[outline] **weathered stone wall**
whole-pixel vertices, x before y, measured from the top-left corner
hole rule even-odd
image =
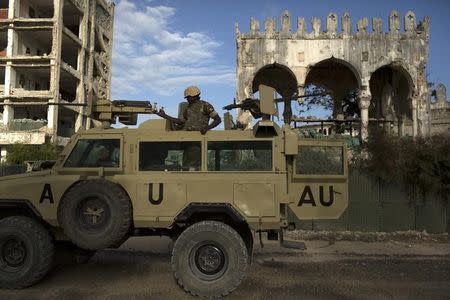
[[[281,30],[276,32],[275,18],[267,18],[262,32],[257,20],[251,19],[249,32],[242,34],[236,24],[237,64],[237,99],[244,99],[252,96],[255,91],[254,81],[259,71],[270,66],[280,66],[293,74],[298,91],[301,95],[311,69],[320,63],[330,59],[353,73],[360,93],[359,105],[361,109],[362,135],[365,136],[369,120],[369,108],[373,104],[370,82],[372,74],[384,67],[388,67],[404,77],[408,85],[407,91],[399,101],[406,102],[402,105],[410,108],[411,130],[414,135],[420,133],[425,134],[429,133],[429,95],[425,74],[425,70],[428,60],[428,47],[429,19],[425,18],[417,24],[415,14],[410,10],[404,17],[404,30],[400,29],[401,18],[398,12],[394,11],[389,15],[389,32],[382,32],[382,21],[379,17],[372,20],[372,30],[368,30],[369,24],[367,17],[357,21],[357,32],[352,32],[351,16],[346,12],[341,18],[341,30],[338,29],[338,16],[334,13],[329,14],[324,25],[319,18],[313,18],[311,22],[312,30],[308,30],[304,18],[297,18],[297,28],[293,30],[291,25],[292,21],[289,12],[285,11],[281,16]],[[338,76],[333,80],[341,80],[341,86],[349,83]],[[278,92],[283,95],[283,89],[279,88]]]
[[[438,133],[445,133],[450,134],[450,103],[447,97],[446,87],[442,84],[437,84],[435,91],[435,95],[436,101],[431,104],[430,118],[431,120],[431,134]]]

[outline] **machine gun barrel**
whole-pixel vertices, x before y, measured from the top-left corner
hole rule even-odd
[[[295,94],[289,97],[275,98],[274,99],[275,89],[265,85],[260,84],[259,89],[261,99],[248,98],[237,104],[235,100],[233,104],[226,105],[222,108],[225,110],[229,110],[239,108],[243,110],[249,111],[255,119],[262,118],[267,120],[270,117],[268,116],[277,114],[278,109],[275,107],[277,103],[284,102],[284,110],[283,115],[285,123],[288,124],[291,122],[292,114],[291,101],[303,98],[328,95],[331,93],[317,93],[302,95]]]
[[[290,97],[275,98],[274,101],[274,102],[278,103],[283,102],[289,100],[291,100],[290,101],[299,99],[304,98],[310,97],[323,96],[330,95],[330,93],[312,93],[314,94],[300,95],[294,95]]]
[[[227,105],[222,108],[225,110],[230,110],[234,109],[239,108],[246,110],[250,108],[254,109],[255,105],[259,105],[260,101],[259,99],[251,98],[246,98],[246,99],[239,103],[235,103]],[[313,93],[315,94],[301,95],[294,95],[290,97],[286,97],[278,98],[273,99],[275,103],[278,103],[283,102],[288,100],[290,101],[302,98],[312,97],[319,96],[325,96],[330,94],[328,93]]]

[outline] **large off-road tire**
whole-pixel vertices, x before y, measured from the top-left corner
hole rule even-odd
[[[125,240],[130,228],[132,220],[132,209],[130,199],[124,190],[117,184],[101,179],[90,180],[82,181],[75,185],[66,193],[61,202],[58,209],[58,220],[65,233],[74,244],[83,249],[94,250],[117,246]]]
[[[171,263],[175,278],[180,286],[186,291],[196,296],[207,297],[220,297],[228,294],[238,287],[245,276],[248,263],[248,253],[244,242],[239,234],[232,228],[224,223],[213,221],[204,221],[194,224],[183,231],[175,243],[172,253],[172,259]]]
[[[0,220],[0,288],[11,289],[18,289],[28,287],[40,281],[47,273],[51,267],[53,261],[54,251],[53,239],[45,228],[38,222],[30,218],[22,216],[13,216]]]

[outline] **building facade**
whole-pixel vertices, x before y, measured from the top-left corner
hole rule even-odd
[[[114,5],[104,0],[0,0],[0,128],[0,147],[13,143],[41,144],[49,140],[61,143],[79,129],[91,127],[90,108],[96,99],[110,99],[111,67]]]
[[[311,84],[322,87],[332,93],[334,119],[342,114],[343,98],[351,91],[358,91],[358,104],[360,111],[360,130],[362,139],[367,138],[369,123],[386,124],[400,135],[409,135],[413,136],[430,134],[433,122],[432,117],[430,95],[425,72],[428,61],[429,49],[429,21],[428,16],[417,22],[414,12],[408,10],[403,20],[397,11],[392,11],[389,17],[388,32],[383,31],[382,18],[372,18],[372,30],[369,29],[369,21],[366,17],[358,20],[354,32],[350,14],[345,12],[341,17],[340,29],[338,25],[338,15],[332,12],[327,16],[325,27],[321,23],[321,19],[313,18],[311,22],[311,30],[308,30],[304,18],[297,18],[296,27],[293,31],[291,16],[287,10],[281,16],[279,31],[274,18],[267,18],[261,31],[259,21],[252,18],[249,32],[241,33],[236,23],[237,67],[237,99],[245,99],[257,93],[259,84],[271,85],[283,98],[304,93],[304,88]],[[289,104],[283,115],[286,123],[289,123],[292,114]]]

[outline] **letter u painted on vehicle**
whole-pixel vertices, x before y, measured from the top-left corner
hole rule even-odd
[[[328,201],[324,199],[324,188],[325,187],[321,186],[319,187],[320,201],[320,202],[322,206],[326,206],[327,207],[332,205],[334,201],[334,191],[333,186],[329,186],[329,199]]]
[[[158,205],[162,202],[163,198],[164,189],[163,188],[163,184],[161,183],[159,183],[159,192],[157,200],[153,199],[153,183],[149,183],[149,188],[148,199],[151,204]]]

